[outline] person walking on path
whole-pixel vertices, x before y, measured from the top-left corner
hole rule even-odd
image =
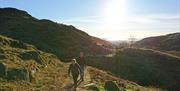
[[[81,81],[84,81],[84,73],[86,62],[85,63],[84,53],[82,52],[80,52],[80,56],[78,60],[77,61],[78,65],[79,64],[82,71],[80,75],[81,77]]]
[[[78,80],[77,80],[81,72],[82,72],[80,67],[78,63],[77,64],[76,59],[72,59],[72,62],[69,67],[68,72],[69,77],[71,73],[71,75],[72,75],[74,83],[74,88],[78,87],[77,86]]]

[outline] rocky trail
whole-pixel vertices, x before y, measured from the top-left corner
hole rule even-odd
[[[84,91],[88,89],[88,87],[95,85],[95,83],[93,83],[90,77],[90,75],[88,69],[90,69],[88,66],[86,70],[85,69],[85,73],[84,77],[85,77],[83,82],[79,82],[78,87],[77,86],[76,91]],[[67,79],[67,80],[64,84],[63,89],[62,87],[62,91],[75,91],[74,87],[73,86],[73,80],[74,79],[71,78]]]

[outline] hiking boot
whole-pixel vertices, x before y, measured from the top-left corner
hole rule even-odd
[[[84,78],[82,78],[81,81],[84,81]]]

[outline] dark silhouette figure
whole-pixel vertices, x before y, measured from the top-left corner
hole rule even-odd
[[[78,83],[78,80],[77,80],[81,72],[81,69],[79,65],[76,61],[76,59],[72,59],[72,62],[69,67],[68,74],[70,77],[70,73],[72,75],[74,83],[74,88],[76,88]]]
[[[80,52],[80,56],[77,62],[80,66],[82,72],[80,73],[81,79],[81,81],[84,81],[84,73],[86,62],[85,63],[84,53],[82,52]]]

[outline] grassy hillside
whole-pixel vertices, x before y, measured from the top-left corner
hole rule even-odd
[[[65,82],[67,78],[67,69],[66,64],[60,62],[55,55],[54,55],[37,50],[34,46],[30,45],[27,44],[20,41],[15,40],[0,35],[0,90],[3,91],[29,91],[36,90],[45,91],[49,90],[53,91],[59,89],[63,87],[63,82]]]
[[[138,84],[131,81],[128,81],[121,78],[116,77],[111,74],[109,74],[109,73],[95,68],[89,67],[87,69],[90,75],[91,81],[96,84],[96,85],[100,90],[101,91],[105,91],[107,90],[103,87],[106,87],[106,84],[110,81],[114,81],[112,82],[116,83],[119,88],[119,91],[165,91],[165,90],[152,87],[145,87],[138,85]],[[91,86],[87,88],[91,89],[93,87]],[[110,91],[114,91],[116,90],[112,90]]]
[[[104,56],[98,57],[88,57],[87,59],[88,64],[95,67],[108,71],[109,71],[117,76],[120,76],[121,78],[133,81],[144,86],[152,86],[167,89],[171,91],[176,91],[179,89],[180,81],[180,57],[157,51],[148,49],[140,49],[128,48],[115,53],[117,54],[113,57],[102,57]]]
[[[37,50],[37,48],[33,46],[20,41],[5,37],[5,36],[0,35],[0,90],[3,91],[67,91],[65,87],[69,84],[72,84],[72,79],[69,79],[67,74],[68,64],[63,63],[59,61],[55,55],[43,52],[39,50]],[[99,70],[91,67],[87,67],[87,71],[85,75],[85,81],[78,87],[78,91],[95,91],[95,89],[99,89],[101,91],[105,91],[105,88],[104,88],[106,81],[111,81],[115,82],[116,81],[118,85],[117,85],[121,90],[126,91],[132,90],[135,91],[161,91],[160,89],[143,87],[135,83],[121,79],[118,78],[108,74],[108,73]]]
[[[48,20],[44,19],[40,20],[33,17],[26,12],[24,11],[12,8],[0,8],[0,20],[4,22],[0,22],[0,34],[28,43],[35,45],[38,49],[55,54],[56,55],[60,58],[69,58],[79,56],[79,52],[83,51],[86,55],[90,55],[103,54],[109,53],[110,51],[105,49],[105,48],[100,45],[99,44],[98,46],[93,37],[90,36],[86,33],[70,25],[59,24],[55,22]],[[102,39],[101,42],[103,41]]]
[[[138,47],[148,48],[153,49],[167,51],[180,51],[180,33],[172,33],[174,34],[170,34],[162,36],[151,37],[145,38],[135,43],[137,44],[134,44]]]

